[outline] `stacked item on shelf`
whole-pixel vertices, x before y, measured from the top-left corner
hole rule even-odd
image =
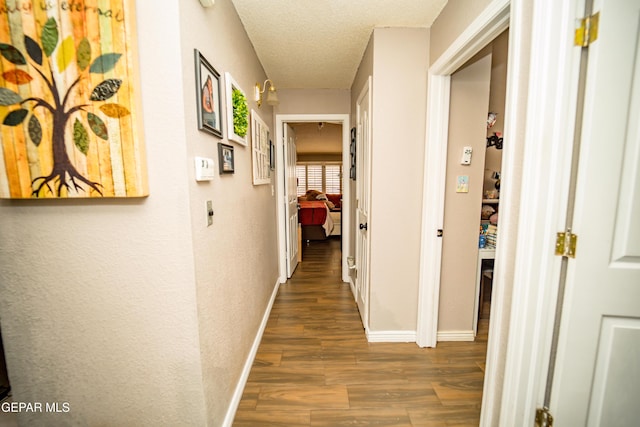
[[[486,243],[487,241],[486,247],[489,248],[494,248],[496,247],[497,237],[497,226],[492,224],[488,224],[486,230]]]

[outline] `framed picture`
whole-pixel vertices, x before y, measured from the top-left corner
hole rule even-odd
[[[195,62],[197,93],[198,128],[219,137],[222,137],[222,123],[220,109],[220,75],[196,48],[195,53]]]
[[[275,147],[272,141],[270,139],[269,143],[270,149],[270,168],[271,170],[275,170],[276,165],[275,154]]]
[[[149,194],[141,105],[142,96],[139,81],[135,2],[124,0],[104,0],[96,7],[96,2],[71,5],[69,1],[21,2],[4,0],[0,7],[0,49],[2,56],[0,70],[0,198],[22,199],[115,198],[144,197]],[[112,12],[114,17],[105,17]]]
[[[235,172],[234,163],[234,148],[233,146],[221,143],[218,143],[219,167],[219,174],[232,174]]]
[[[227,139],[238,143],[244,146],[248,146],[248,139],[249,113],[247,99],[244,92],[230,74],[225,72],[226,90],[227,118]]]
[[[255,110],[251,110],[252,126],[252,150],[253,172],[253,185],[259,185],[268,184],[271,182],[270,173],[270,132],[268,127]]]
[[[351,130],[350,154],[350,180],[356,180],[356,127],[353,127]]]

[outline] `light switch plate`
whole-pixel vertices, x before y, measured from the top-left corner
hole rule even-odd
[[[214,212],[212,206],[212,201],[207,199],[206,204],[207,224],[207,226],[211,226],[213,223],[213,218]]]
[[[210,158],[200,157],[195,157],[195,173],[196,181],[208,181],[213,179],[215,175],[214,172],[214,160]]]

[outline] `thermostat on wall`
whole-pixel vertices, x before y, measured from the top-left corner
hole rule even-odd
[[[461,164],[466,165],[471,165],[472,147],[470,146],[464,146],[461,160]]]
[[[199,157],[195,157],[195,173],[196,181],[208,181],[214,179],[214,160],[210,158]]]

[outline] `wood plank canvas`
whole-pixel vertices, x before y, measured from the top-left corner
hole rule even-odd
[[[148,187],[140,108],[140,88],[137,82],[137,60],[134,0],[0,0],[0,163],[0,198],[138,197],[148,195]]]

